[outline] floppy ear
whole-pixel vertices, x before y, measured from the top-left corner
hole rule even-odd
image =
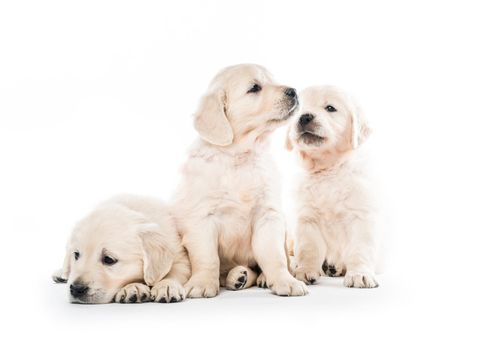
[[[142,243],[143,251],[143,258],[144,280],[147,285],[152,286],[163,279],[168,273],[173,265],[174,253],[169,248],[162,234],[158,233],[159,227],[154,224],[143,225],[142,231],[139,234]]]
[[[286,134],[285,142],[285,146],[288,151],[291,151],[293,149],[293,145],[290,138],[290,134],[291,126],[288,126]]]
[[[367,138],[370,135],[371,131],[366,121],[366,120],[362,114],[361,110],[358,106],[354,106],[350,111],[351,115],[351,144],[353,149],[355,149],[361,145]]]
[[[217,91],[204,96],[201,101],[197,112],[195,113],[194,126],[202,138],[212,144],[220,146],[226,146],[231,144],[233,140],[233,131],[227,118],[225,112],[225,95],[223,91]]]

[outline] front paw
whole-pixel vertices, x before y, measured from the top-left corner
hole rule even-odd
[[[166,280],[166,279],[159,282],[151,288],[151,300],[161,303],[172,303],[181,301],[186,298],[186,292],[184,287],[179,282],[172,280]]]
[[[308,294],[308,289],[304,282],[300,281],[289,275],[287,277],[275,280],[273,283],[269,284],[269,288],[276,294],[280,296],[303,296]]]
[[[236,266],[236,267],[230,270],[227,276],[226,281],[226,288],[232,290],[239,290],[244,288],[247,282],[248,278],[248,272],[246,268],[242,266]]]
[[[308,284],[313,284],[317,282],[321,275],[321,271],[320,271],[316,269],[312,269],[301,267],[297,267],[294,274],[296,278],[297,279],[304,282]]]
[[[351,288],[373,288],[378,287],[378,283],[372,273],[364,273],[354,272],[348,271],[344,279],[344,286]]]
[[[150,288],[146,285],[141,283],[132,283],[125,286],[116,294],[115,298],[115,302],[124,303],[139,303],[149,301],[150,292]]]
[[[189,281],[185,285],[186,293],[189,298],[208,298],[217,296],[219,292],[219,279],[214,279],[201,277],[196,277],[192,276]]]
[[[53,273],[52,278],[55,283],[66,283],[68,278],[63,273],[63,269],[59,269]]]

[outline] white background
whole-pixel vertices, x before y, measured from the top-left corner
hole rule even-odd
[[[250,1],[175,1],[171,2],[125,1],[1,1],[0,10],[0,193],[1,345],[72,349],[111,348],[247,348],[444,348],[450,346],[491,349],[492,278],[492,139],[493,23],[488,1],[407,1],[319,1]],[[305,298],[279,298],[257,288],[242,292],[223,292],[218,298],[173,304],[80,306],[67,303],[65,285],[54,285],[49,278],[53,270],[61,266],[64,245],[74,222],[101,200],[116,193],[127,192],[170,198],[189,144],[196,136],[190,119],[199,98],[218,69],[241,62],[258,62],[271,70],[279,82],[301,88],[314,84],[338,84],[356,95],[373,125],[376,162],[387,221],[389,253],[385,273],[379,277],[381,287],[374,290],[342,289],[340,279],[326,279]],[[289,189],[297,166],[294,158],[283,149],[284,128],[273,136],[272,147],[283,175],[286,208],[292,205]]]

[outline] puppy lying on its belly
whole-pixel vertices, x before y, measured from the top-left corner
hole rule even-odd
[[[68,243],[63,268],[52,277],[57,282],[69,282],[69,301],[76,303],[108,303],[113,301],[127,303],[150,301],[165,302],[174,302],[183,300],[186,294],[183,285],[191,275],[189,260],[176,229],[174,221],[168,212],[167,206],[157,199],[128,195],[123,195],[111,199],[103,203],[77,224]]]
[[[306,282],[313,283],[325,272],[332,276],[345,275],[344,284],[348,287],[373,288],[378,285],[374,275],[376,254],[375,211],[365,168],[364,147],[360,147],[370,132],[352,100],[346,94],[333,87],[324,86],[308,88],[301,93],[303,108],[299,115],[289,127],[287,142],[287,149],[295,149],[306,172],[300,183],[298,193],[298,216],[295,254],[297,265],[295,272],[297,278]]]

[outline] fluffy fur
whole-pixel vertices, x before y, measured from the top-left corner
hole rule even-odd
[[[344,284],[348,287],[363,287],[372,288],[378,285],[374,275],[375,267],[377,240],[375,226],[375,211],[366,170],[366,158],[363,144],[369,134],[369,129],[354,101],[346,94],[336,88],[328,86],[308,88],[302,92],[301,97],[303,107],[288,129],[287,148],[295,150],[305,171],[299,186],[297,198],[299,207],[297,220],[295,257],[297,266],[295,270],[295,278],[312,284],[324,273],[333,276],[345,275]]]
[[[157,199],[127,195],[123,195],[111,199],[103,203],[77,224],[68,243],[63,268],[52,276],[56,282],[69,282],[69,301],[77,303],[108,303],[114,301],[128,303],[149,301],[172,302],[183,300],[186,295],[183,285],[188,279],[191,273],[189,260],[176,229],[175,222],[169,214],[167,206]],[[114,265],[105,263],[105,258],[107,262],[115,261]]]
[[[246,288],[256,284],[270,287],[273,292],[279,295],[303,295],[307,293],[305,284],[295,279],[289,272],[286,250],[286,230],[280,202],[279,177],[268,152],[268,138],[272,131],[285,122],[297,108],[298,102],[295,90],[276,84],[269,73],[262,67],[255,65],[239,65],[224,69],[212,81],[195,114],[194,125],[201,138],[193,146],[183,170],[183,182],[176,195],[173,206],[174,214],[192,265],[192,276],[185,286],[189,297],[212,297],[218,294],[220,284],[234,290]],[[259,277],[259,266],[262,273]]]

